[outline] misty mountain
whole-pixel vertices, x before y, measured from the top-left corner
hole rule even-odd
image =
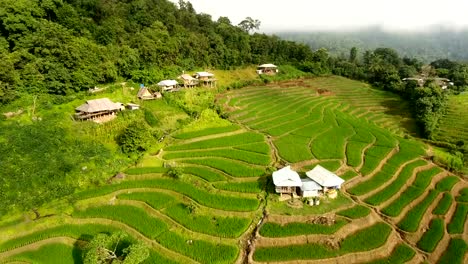
[[[468,29],[456,31],[440,26],[426,32],[394,32],[386,31],[379,27],[374,27],[363,30],[349,31],[344,31],[340,32],[336,31],[296,32],[280,32],[275,34],[285,39],[289,40],[302,42],[308,45],[313,49],[325,48],[332,54],[340,56],[340,55],[348,57],[351,47],[357,47],[361,54],[366,50],[373,50],[380,47],[387,47],[395,49],[402,56],[414,57],[422,60],[428,62],[444,58],[460,61],[468,61]]]

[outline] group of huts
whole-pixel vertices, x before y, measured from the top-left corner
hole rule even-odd
[[[306,177],[302,179],[296,171],[292,170],[290,166],[287,166],[279,170],[275,171],[272,175],[276,193],[279,193],[282,198],[286,194],[287,198],[292,197],[315,198],[323,196],[334,198],[337,196],[337,192],[345,181],[341,178],[328,170],[319,165],[318,165],[311,170],[305,173]]]
[[[152,100],[162,98],[162,93],[178,91],[182,88],[193,88],[198,86],[209,87],[216,87],[217,80],[214,74],[209,72],[204,71],[202,72],[197,72],[193,75],[184,73],[178,77],[179,81],[175,80],[163,80],[158,83],[159,91],[153,91],[142,84],[137,94],[138,99],[143,100]],[[101,99],[87,100],[86,102],[75,109],[75,119],[80,120],[92,120],[98,122],[103,122],[111,119],[115,117],[116,113],[125,109],[134,110],[138,109],[139,105],[130,103],[126,104],[126,108],[123,103],[115,103],[107,98],[99,98]],[[257,72],[260,76],[262,74],[273,75],[278,72],[277,66],[272,64],[263,64],[257,67]],[[93,93],[99,90],[96,88],[92,89]]]

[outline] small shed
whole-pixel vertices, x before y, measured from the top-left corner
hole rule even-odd
[[[127,103],[127,105],[126,105],[128,109],[133,111],[134,110],[138,110],[140,107],[140,105],[131,103]]]
[[[285,167],[275,172],[274,171],[272,175],[276,193],[280,193],[280,195],[285,194],[295,194],[296,192],[296,188],[302,186],[302,182],[297,172],[292,170],[289,165]]]
[[[178,86],[178,82],[175,80],[165,80],[161,81],[157,84],[160,88],[161,86],[162,91],[172,91],[172,90],[177,88]]]
[[[184,88],[192,88],[198,85],[199,83],[198,79],[197,79],[193,77],[188,74],[183,74],[177,78],[180,79],[183,81]]]
[[[217,79],[214,78],[214,74],[209,72],[198,72],[193,76],[200,81],[198,82],[204,86],[216,87],[216,85]]]
[[[106,116],[111,116],[115,115],[119,111],[124,109],[121,103],[113,103],[110,99],[106,98],[102,98],[100,99],[89,100],[85,102],[87,103],[81,105],[74,110],[76,111],[75,116],[76,118],[82,120],[90,120],[88,119],[94,120],[101,117]]]
[[[276,65],[272,64],[262,64],[257,67],[257,73],[261,75],[262,74],[272,75],[276,75],[278,72],[278,67]]]
[[[138,92],[137,97],[141,100],[151,100],[155,99],[153,94],[151,93],[147,87],[140,87],[139,91]]]
[[[320,191],[324,190],[323,189],[318,183],[309,178],[304,178],[306,179],[301,179],[302,183],[302,186],[300,187],[301,191],[301,195],[306,198],[309,197],[316,197],[320,196]]]
[[[319,165],[318,164],[315,168],[307,172],[306,173],[307,177],[319,184],[323,189],[325,191],[331,189],[340,189],[342,184],[345,182],[343,179],[326,169]]]

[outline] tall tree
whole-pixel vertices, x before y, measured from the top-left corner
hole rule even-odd
[[[258,30],[260,27],[261,23],[259,20],[251,18],[252,17],[247,17],[239,23],[238,26],[245,31],[249,33],[252,31]]]
[[[356,47],[352,47],[350,50],[350,53],[349,60],[351,63],[355,63],[357,58],[357,49]]]

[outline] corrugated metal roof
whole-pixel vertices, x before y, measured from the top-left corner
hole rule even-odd
[[[277,66],[273,64],[261,64],[263,65],[259,65],[258,68],[277,68]]]
[[[213,73],[205,72],[197,72],[196,75],[200,77],[213,77],[214,75]]]
[[[178,84],[179,83],[175,80],[165,80],[161,81],[156,85],[161,86],[174,86]]]
[[[311,179],[319,184],[324,187],[332,187],[341,186],[342,183],[344,183],[344,180],[339,177],[338,176],[319,165],[318,164],[315,168],[310,171],[306,172],[306,175]]]
[[[302,182],[297,172],[291,170],[290,166],[287,166],[277,171],[273,172],[272,177],[273,175],[273,181],[276,187],[277,186],[286,187],[290,187],[294,186],[298,187],[302,186]]]
[[[113,111],[118,110],[121,108],[121,104],[113,103],[110,99],[106,98],[102,98],[100,99],[88,100],[86,103],[76,108],[77,111],[88,113],[92,113],[104,111]]]

